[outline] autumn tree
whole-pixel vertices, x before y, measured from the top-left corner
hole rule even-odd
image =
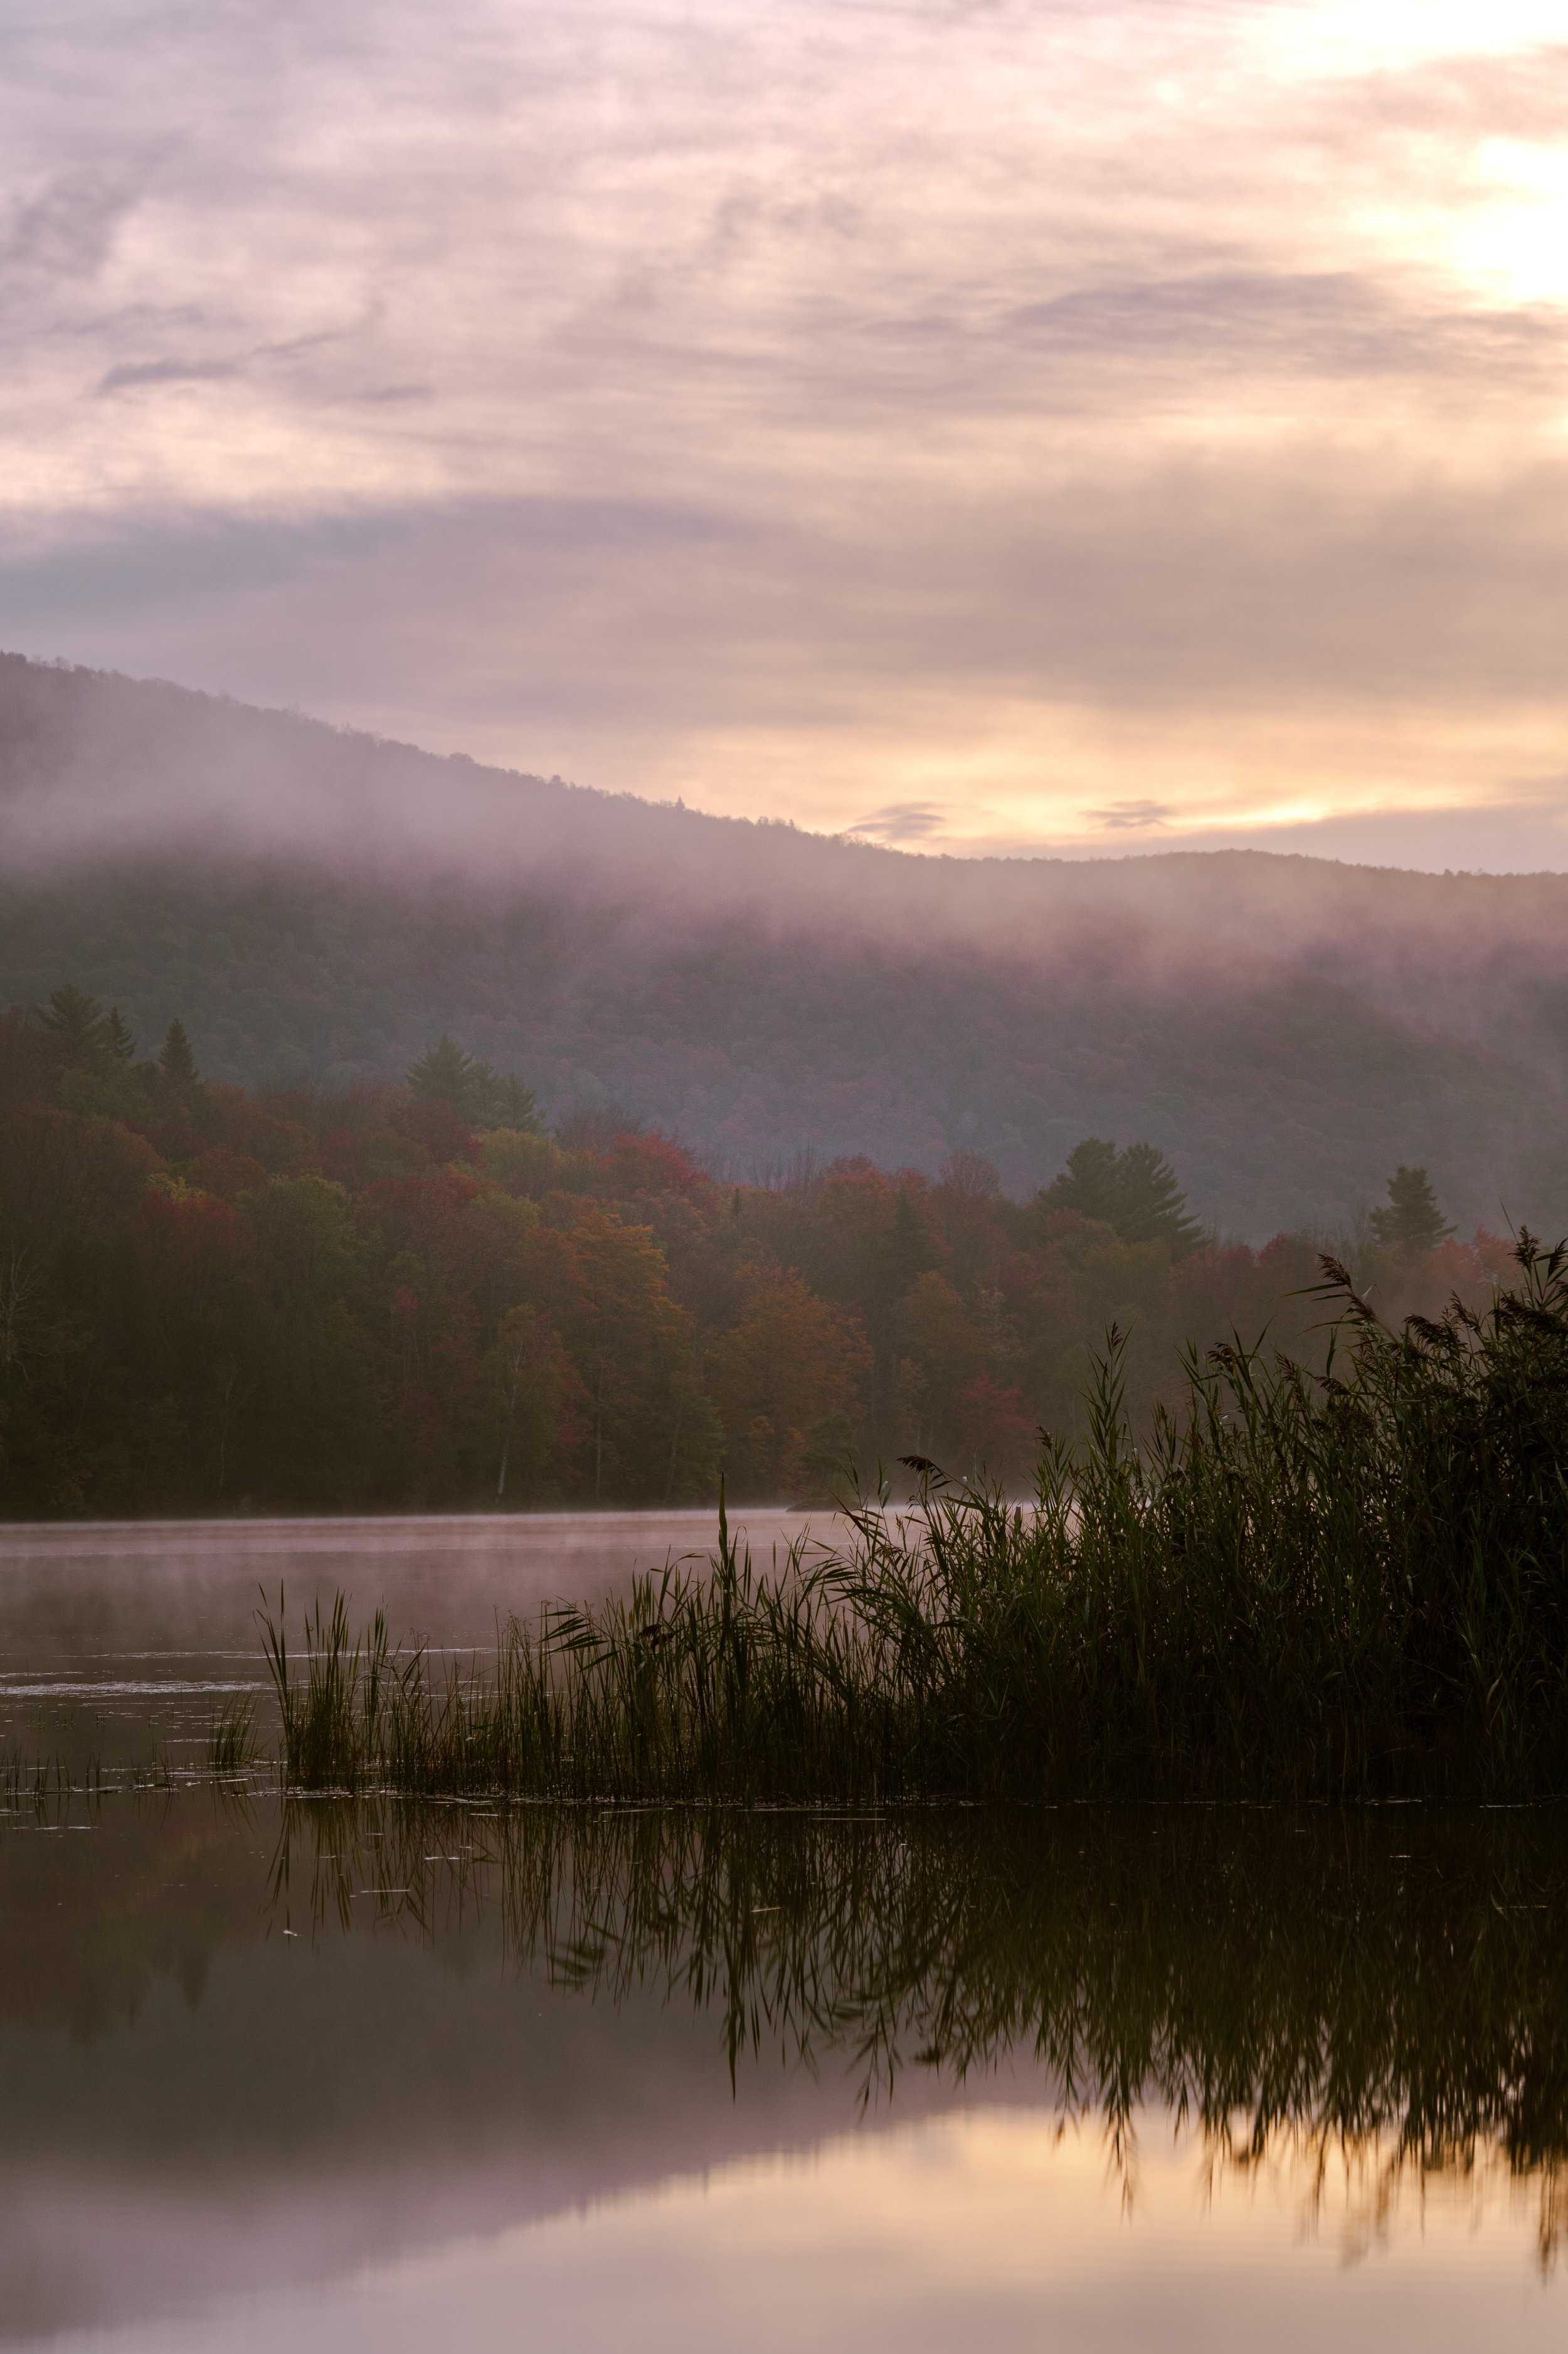
[[[538,1198],[571,1186],[578,1174],[555,1140],[531,1130],[502,1127],[485,1133],[481,1150],[481,1165],[509,1194]]]
[[[613,1497],[652,1500],[707,1493],[715,1473],[716,1429],[711,1404],[690,1380],[691,1321],[668,1291],[664,1262],[650,1228],[624,1222],[613,1212],[588,1204],[566,1232],[559,1327],[583,1386],[588,1429],[586,1474],[589,1495],[596,1504]]]
[[[1311,1236],[1278,1237],[1261,1250],[1197,1241],[1173,1173],[1153,1146],[1083,1139],[1056,1182],[1025,1207],[980,1155],[955,1153],[935,1182],[856,1157],[822,1167],[808,1153],[765,1182],[717,1184],[677,1142],[609,1106],[550,1138],[521,1102],[518,1125],[486,1126],[505,1083],[448,1037],[415,1066],[413,1085],[291,1092],[202,1084],[183,1023],[143,1062],[111,1008],[67,986],[48,1004],[0,1017],[0,1509],[15,1514],[196,1510],[243,1500],[270,1510],[512,1505],[550,1497],[600,1503],[712,1499],[723,1462],[736,1492],[773,1498],[821,1494],[843,1462],[927,1454],[959,1476],[1027,1477],[1038,1422],[1069,1438],[1082,1429],[1084,1384],[1112,1322],[1127,1338],[1120,1363],[1135,1426],[1180,1398],[1181,1348],[1239,1333],[1321,1355],[1299,1293],[1313,1277]],[[1424,1310],[1438,1293],[1487,1296],[1504,1246],[1453,1241],[1424,1171],[1401,1168],[1372,1225],[1382,1249],[1414,1261],[1378,1294]]]
[[[521,1304],[505,1311],[482,1369],[496,1454],[495,1503],[504,1504],[509,1494],[528,1499],[538,1493],[551,1461],[560,1451],[562,1409],[573,1391],[580,1400],[581,1392],[559,1337],[546,1317],[534,1305]]]
[[[163,1427],[179,1436],[179,1458],[164,1473],[165,1483],[190,1508],[206,1497],[226,1500],[255,1402],[262,1311],[254,1279],[253,1246],[249,1226],[228,1202],[161,1176],[145,1188],[132,1225],[137,1254],[157,1311],[146,1319],[134,1373],[136,1386],[149,1401],[164,1406]]]
[[[1024,1222],[1025,1214],[1005,1197],[999,1172],[989,1159],[969,1150],[951,1154],[940,1172],[930,1196],[949,1256],[948,1273],[966,1298],[978,1284],[994,1281],[997,1270],[1012,1246],[1014,1230]]]
[[[754,1279],[739,1322],[713,1344],[707,1354],[707,1376],[724,1429],[726,1468],[736,1493],[782,1501],[820,1493],[850,1453],[873,1355],[854,1318],[812,1294],[797,1272],[760,1272]]]
[[[392,1469],[384,1363],[370,1326],[376,1305],[370,1268],[345,1189],[313,1174],[271,1179],[266,1186],[243,1196],[239,1206],[251,1233],[262,1309],[253,1416],[245,1451],[255,1469],[247,1473],[276,1504],[302,1499],[344,1505],[369,1496]]]
[[[902,1171],[891,1179],[863,1157],[835,1164],[827,1173],[810,1205],[812,1218],[825,1232],[826,1246],[818,1261],[818,1285],[828,1296],[856,1311],[874,1356],[868,1398],[871,1447],[875,1453],[890,1453],[895,1434],[898,1366],[903,1306],[911,1287],[921,1275],[942,1266],[948,1256],[927,1185],[915,1171]]]
[[[905,1302],[900,1362],[900,1452],[927,1455],[949,1469],[957,1441],[955,1405],[959,1394],[984,1371],[985,1348],[978,1322],[946,1276],[932,1269],[917,1278]]]

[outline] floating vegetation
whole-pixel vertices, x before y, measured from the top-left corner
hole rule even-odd
[[[102,1767],[95,1758],[88,1761],[84,1768],[71,1769],[61,1756],[27,1758],[14,1753],[0,1762],[0,1813],[19,1814],[28,1809],[39,1819],[77,1797],[97,1797],[105,1787]]]
[[[893,1513],[881,1497],[857,1504],[835,1549],[799,1547],[764,1572],[732,1543],[721,1506],[718,1551],[702,1574],[676,1564],[636,1581],[629,1602],[546,1611],[536,1630],[508,1623],[491,1669],[471,1671],[393,1649],[383,1618],[352,1638],[343,1601],[308,1626],[301,1667],[289,1659],[281,1604],[265,1635],[291,1787],[601,1800],[865,1805],[919,1799],[1030,1801],[1072,1796],[1463,1794],[1513,1797],[1568,1787],[1568,1247],[1544,1252],[1523,1235],[1517,1281],[1481,1319],[1456,1301],[1442,1320],[1387,1330],[1332,1260],[1320,1288],[1338,1321],[1325,1373],[1232,1345],[1189,1363],[1190,1401],[1139,1449],[1128,1426],[1116,1334],[1092,1384],[1089,1437],[1079,1451],[1045,1440],[1033,1504],[946,1479],[922,1459],[918,1506]]]
[[[0,1759],[0,1814],[32,1814],[41,1819],[81,1798],[93,1803],[108,1796],[159,1794],[165,1797],[209,1779],[209,1772],[186,1769],[171,1765],[154,1747],[145,1760],[107,1765],[96,1756],[75,1762],[59,1755],[45,1756],[16,1753]]]

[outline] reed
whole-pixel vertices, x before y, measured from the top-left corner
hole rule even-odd
[[[351,1640],[343,1603],[309,1628],[302,1675],[291,1669],[280,1617],[265,1625],[290,1783],[302,1788],[387,1787],[422,1795],[496,1792],[563,1799],[873,1804],[925,1797],[1011,1802],[1075,1795],[1525,1795],[1568,1787],[1568,1246],[1546,1253],[1525,1234],[1515,1280],[1480,1318],[1456,1300],[1442,1319],[1388,1331],[1331,1259],[1319,1288],[1337,1328],[1323,1374],[1236,1342],[1188,1361],[1188,1402],[1139,1449],[1128,1426],[1116,1332],[1092,1384],[1087,1443],[1075,1452],[1045,1438],[1029,1506],[917,1460],[918,1504],[895,1513],[881,1494],[853,1505],[836,1546],[796,1549],[763,1572],[732,1541],[721,1500],[718,1549],[702,1573],[676,1564],[637,1581],[629,1602],[546,1611],[535,1629],[509,1621],[490,1670],[464,1672],[391,1651],[383,1620]]]
[[[258,1750],[255,1701],[243,1694],[226,1701],[214,1717],[209,1729],[207,1766],[210,1773],[220,1777],[247,1772],[255,1761]]]

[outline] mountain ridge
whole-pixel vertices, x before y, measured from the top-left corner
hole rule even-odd
[[[497,770],[206,695],[0,655],[0,999],[31,1002],[69,979],[118,1002],[145,1038],[180,1014],[213,1078],[341,1087],[398,1075],[440,1029],[540,1086],[553,1110],[616,1099],[741,1174],[807,1150],[932,1168],[955,1148],[987,1151],[1014,1189],[1045,1182],[1079,1134],[1144,1135],[1173,1157],[1201,1216],[1243,1235],[1355,1217],[1400,1160],[1428,1164],[1453,1216],[1568,1222],[1568,876],[1432,876],[1255,852],[1177,852],[1098,861],[959,859],[906,852]]]

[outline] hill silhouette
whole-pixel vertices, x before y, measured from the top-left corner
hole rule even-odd
[[[495,770],[175,688],[0,656],[0,1002],[37,1002],[68,980],[116,1004],[144,1043],[181,1016],[209,1079],[339,1087],[401,1075],[443,1031],[536,1089],[546,1113],[656,1121],[736,1175],[853,1152],[933,1172],[954,1149],[987,1153],[1016,1191],[1047,1182],[1082,1136],[1149,1140],[1171,1157],[1199,1217],[1242,1235],[1355,1216],[1402,1163],[1427,1168],[1448,1218],[1568,1227],[1568,877],[1413,875],[1245,852],[1094,861],[936,859]]]

